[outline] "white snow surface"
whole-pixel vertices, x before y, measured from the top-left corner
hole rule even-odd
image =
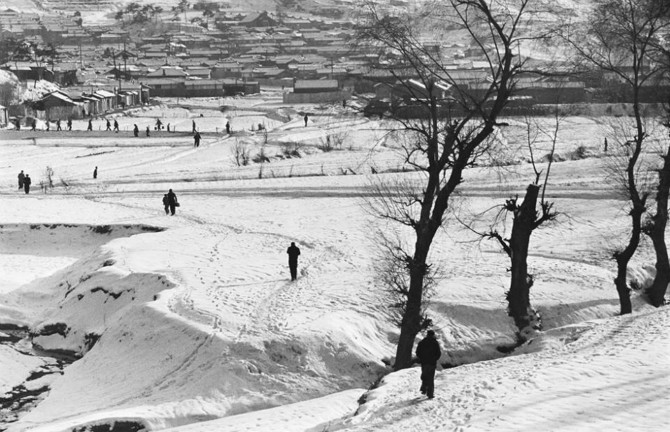
[[[83,122],[70,133],[6,131],[0,137],[0,236],[0,323],[29,326],[38,348],[71,351],[83,356],[50,381],[50,392],[37,406],[7,426],[9,431],[68,431],[80,426],[123,421],[137,422],[149,430],[212,431],[262,431],[553,430],[662,431],[670,427],[667,415],[670,356],[668,307],[653,309],[633,293],[634,313],[619,318],[611,253],[627,236],[626,208],[605,182],[601,144],[605,132],[602,119],[568,118],[557,149],[568,160],[553,165],[548,195],[562,215],[557,222],[535,233],[531,243],[532,302],[542,315],[545,332],[507,357],[495,348],[514,343],[514,324],[504,311],[508,261],[495,244],[473,242],[475,236],[451,218],[436,239],[432,258],[444,275],[429,306],[444,354],[437,374],[435,400],[420,396],[418,368],[391,373],[384,362],[393,357],[398,331],[385,317],[387,298],[372,269],[376,255],[371,226],[383,226],[366,212],[363,203],[371,181],[384,177],[420,178],[415,173],[393,173],[402,165],[394,139],[384,134],[389,124],[311,105],[296,109],[288,123],[264,117],[267,110],[282,108],[276,94],[224,102],[238,107],[234,116],[209,109],[220,100],[192,101],[190,107],[175,108],[174,101],[133,114],[132,123],[148,124],[177,110],[185,128],[194,118],[203,132],[202,147],[195,149],[188,133],[136,138],[98,131],[87,136]],[[464,219],[500,204],[534,179],[522,152],[523,129],[513,119],[499,137],[518,149],[504,156],[520,164],[498,169],[482,167],[469,170],[454,209]],[[42,362],[0,345],[0,392],[19,384]],[[647,242],[631,264],[631,277],[641,287],[653,277],[653,257]],[[220,133],[225,118],[241,122],[248,112],[269,126],[268,137],[240,126],[238,136],[228,137]],[[263,147],[271,162],[237,167],[230,150],[242,138],[255,155]],[[301,249],[298,281],[289,281],[285,250],[293,240]],[[160,200],[170,187],[182,203],[174,217],[165,215]],[[16,176],[21,168],[34,178],[30,195],[16,190]],[[47,165],[54,169],[55,187],[46,194],[39,189]],[[341,149],[325,152],[320,149],[326,136],[344,141]],[[284,157],[284,143],[298,143],[300,157]],[[582,144],[590,157],[573,161],[569,156]],[[299,110],[310,112],[310,123],[305,128]],[[365,392],[383,374],[380,385]],[[97,165],[98,179],[90,176]]]

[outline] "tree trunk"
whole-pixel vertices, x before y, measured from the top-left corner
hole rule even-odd
[[[656,256],[656,275],[652,284],[646,291],[647,296],[651,304],[658,307],[665,303],[665,296],[670,279],[670,262],[667,247],[665,240],[665,234],[668,218],[668,199],[670,192],[670,151],[663,157],[664,161],[663,167],[659,171],[659,181],[656,198],[656,213],[653,217],[647,232],[652,241]]]
[[[515,212],[511,237],[509,241],[511,264],[511,280],[510,289],[507,295],[508,305],[508,313],[514,320],[520,334],[534,322],[538,320],[534,310],[530,307],[529,292],[533,284],[532,276],[528,275],[527,261],[530,238],[535,226],[537,215],[536,207],[540,186],[532,183],[528,188],[523,202]]]
[[[405,311],[402,319],[399,339],[396,351],[396,357],[393,370],[397,370],[412,367],[412,352],[414,343],[416,336],[421,329],[421,322],[422,318],[421,314],[423,297],[424,279],[427,268],[426,262],[427,248],[419,245],[423,242],[417,242],[417,245],[413,262],[410,269],[410,284]]]
[[[614,282],[619,296],[620,304],[620,314],[627,314],[632,312],[632,308],[630,296],[630,290],[627,283],[627,267],[639,244],[642,230],[641,227],[641,219],[645,209],[644,200],[638,200],[631,210],[630,214],[632,221],[632,227],[631,236],[629,243],[623,251],[616,252],[614,256],[617,263],[617,276]]]
[[[617,276],[614,280],[620,303],[620,315],[628,314],[632,312],[632,308],[630,296],[630,290],[626,282],[627,269],[627,265],[630,258],[626,259],[621,259],[619,254],[616,259],[617,263]]]

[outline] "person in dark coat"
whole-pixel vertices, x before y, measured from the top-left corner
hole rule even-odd
[[[308,122],[308,116],[309,115],[305,114],[304,119],[305,127],[307,126]]]
[[[149,137],[150,137],[150,128],[148,125],[146,128],[146,136]]]
[[[287,253],[289,257],[289,265],[291,276],[291,281],[296,280],[297,276],[298,257],[300,254],[300,250],[293,241],[290,246],[287,250]]]
[[[93,129],[92,123],[92,119],[89,119],[87,129],[87,131],[92,131]]]
[[[98,167],[96,166],[93,172],[93,178],[96,179],[97,179],[97,175]]]
[[[138,137],[139,133],[138,125],[134,124],[133,132],[135,137]]]
[[[421,365],[421,378],[422,384],[420,390],[422,394],[426,394],[430,400],[434,397],[434,378],[437,362],[441,356],[441,352],[440,347],[433,330],[428,330],[425,338],[418,343],[416,350],[416,355]]]
[[[33,119],[31,125],[31,131],[35,131],[36,129],[36,121],[37,120]]]
[[[201,138],[201,135],[197,131],[194,135],[194,147],[199,147]]]
[[[29,194],[30,190],[31,180],[28,173],[27,175],[26,173],[23,184],[24,188],[25,194]]]
[[[119,131],[119,125],[117,120],[115,118],[114,123],[114,132],[118,133]]]
[[[109,120],[110,119],[106,119],[106,131],[110,131],[112,130],[111,128],[111,124]]]
[[[68,119],[67,124],[67,130],[70,131],[72,130],[72,119]]]
[[[157,118],[156,123],[156,130],[159,130],[160,131],[162,127],[162,123],[159,118],[158,120]]]
[[[169,208],[169,199],[168,194],[164,194],[163,199],[162,201],[164,206],[166,216],[167,215],[168,215],[170,211]]]
[[[168,204],[171,214],[171,215],[175,215],[176,207],[178,202],[177,199],[176,194],[171,190],[173,189],[169,189],[169,191],[167,195],[168,200]]]
[[[23,187],[25,176],[23,170],[21,170],[21,171],[18,175],[18,189],[22,189]]]
[[[57,127],[56,131],[62,131],[61,122],[59,118],[56,122],[56,127]]]
[[[229,136],[230,134],[230,124],[228,120],[225,127],[226,127],[226,132]]]
[[[192,133],[195,133],[196,131],[196,124],[194,120],[192,120]]]
[[[46,130],[47,132],[50,131],[50,121],[48,118],[45,123],[46,123]]]

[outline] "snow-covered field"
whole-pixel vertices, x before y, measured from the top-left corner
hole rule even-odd
[[[566,161],[554,164],[548,193],[562,216],[533,236],[530,266],[535,278],[531,301],[542,314],[545,332],[507,357],[496,348],[514,343],[514,326],[504,309],[508,262],[493,243],[480,243],[454,219],[437,238],[433,258],[444,274],[430,306],[444,354],[436,377],[436,399],[427,401],[419,392],[419,372],[416,368],[386,375],[372,390],[366,390],[389,370],[385,363],[393,356],[398,330],[385,319],[385,294],[372,269],[376,255],[370,227],[378,224],[362,206],[371,181],[384,176],[418,177],[403,171],[395,137],[385,134],[390,125],[330,107],[307,106],[282,110],[277,93],[250,98],[177,101],[164,99],[163,104],[116,116],[122,125],[152,126],[157,118],[178,126],[177,133],[158,132],[134,139],[126,126],[119,135],[99,130],[85,133],[86,123],[75,123],[73,132],[0,131],[0,328],[25,326],[33,333],[34,348],[25,343],[0,343],[0,398],[19,388],[43,390],[31,409],[0,409],[0,427],[12,431],[65,431],[91,424],[117,425],[114,430],[257,431],[570,430],[659,431],[669,429],[670,311],[648,307],[633,293],[635,314],[619,318],[611,253],[625,239],[626,210],[606,182],[602,155],[603,119],[568,118],[561,133],[558,152]],[[522,191],[533,176],[529,163],[501,167],[469,169],[456,207],[460,217],[467,219]],[[512,120],[499,136],[514,150],[503,156],[510,161],[523,161],[523,130]],[[630,268],[639,286],[649,281],[654,264],[646,243]],[[60,373],[34,374],[54,366],[46,351],[83,355]],[[293,240],[301,249],[298,281],[290,282],[285,249]],[[237,166],[232,157],[235,146],[246,146],[252,159],[263,151],[269,162]],[[182,203],[174,217],[166,216],[160,200],[170,187]],[[31,175],[34,184],[29,196],[17,190],[16,177],[20,169]],[[194,149],[189,131],[193,119],[204,136],[200,147]],[[46,166],[52,167],[54,188],[40,191],[40,182],[47,185]],[[229,120],[237,134],[230,137],[221,131]],[[580,145],[589,157],[570,161]],[[338,148],[324,152],[328,135]],[[250,129],[264,123],[268,133]],[[220,103],[234,108],[220,112]]]

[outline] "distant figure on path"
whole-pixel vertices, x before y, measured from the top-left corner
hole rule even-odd
[[[89,119],[87,129],[87,131],[92,131],[93,129],[92,123],[92,119],[90,117]]]
[[[18,175],[18,188],[19,190],[23,188],[24,181],[25,177],[23,170],[21,170],[21,171]]]
[[[68,119],[67,124],[68,131],[71,131],[72,129],[72,119]]]
[[[134,126],[133,132],[135,137],[138,137],[139,133],[139,130],[137,125],[135,123]]]
[[[201,138],[201,135],[197,131],[194,135],[194,147],[199,147]]]
[[[167,215],[168,215],[170,211],[169,208],[169,199],[168,194],[164,194],[163,199],[162,201],[164,206],[166,216]]]
[[[196,131],[196,124],[194,120],[192,120],[192,133],[195,133]]]
[[[289,265],[291,276],[291,280],[293,281],[297,279],[297,273],[298,257],[300,254],[300,249],[292,241],[290,246],[287,250],[287,253],[289,257]]]
[[[425,338],[418,343],[416,350],[416,355],[418,358],[421,365],[421,378],[422,384],[420,390],[422,394],[426,394],[430,400],[434,398],[434,379],[437,362],[441,356],[441,352],[439,344],[435,337],[435,332],[432,330],[428,330]]]
[[[175,214],[176,208],[178,205],[178,203],[176,195],[172,190],[173,189],[169,189],[169,191],[167,195],[168,201],[168,205],[172,216],[176,215]]]
[[[31,131],[35,131],[36,129],[36,121],[37,120],[33,119],[31,125]]]
[[[62,131],[61,122],[59,118],[56,122],[56,127],[57,127],[56,131]]]
[[[93,172],[93,178],[96,179],[97,179],[97,175],[98,167],[96,166]]]
[[[29,194],[30,190],[31,180],[28,173],[27,175],[26,173],[23,183],[25,194]]]
[[[106,119],[106,131],[110,131],[112,130],[111,128],[111,124],[109,120],[110,119]]]
[[[604,152],[606,153],[608,150],[608,141],[606,137],[604,139]]]
[[[150,128],[148,125],[146,128],[146,136],[149,137],[150,135]]]
[[[159,130],[160,132],[162,125],[162,123],[159,118],[158,120],[157,118],[156,123],[156,130]]]
[[[228,120],[225,127],[226,127],[226,132],[229,136],[230,134],[230,124]]]
[[[119,131],[119,125],[117,120],[115,118],[114,123],[114,132],[118,133]]]
[[[167,126],[167,131],[169,134],[170,130],[170,123],[168,123]]]
[[[46,130],[47,132],[50,131],[50,121],[48,118],[45,123],[46,123]]]
[[[304,121],[305,127],[306,127],[308,123],[308,116],[306,113],[304,117]]]

